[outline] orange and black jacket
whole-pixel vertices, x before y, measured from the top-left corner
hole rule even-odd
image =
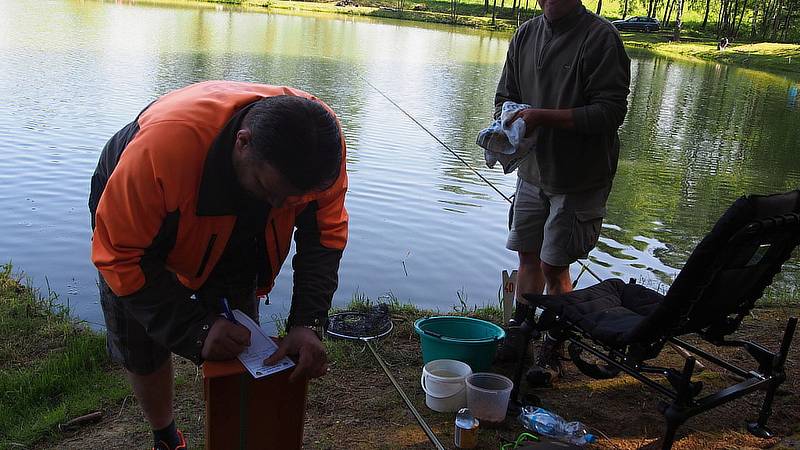
[[[231,169],[231,153],[235,135],[250,105],[261,98],[280,95],[292,95],[312,99],[333,113],[324,103],[307,93],[291,88],[239,82],[211,81],[191,85],[161,97],[141,112],[137,119],[115,134],[106,144],[92,179],[89,203],[93,225],[92,259],[103,278],[130,314],[142,324],[152,338],[175,353],[199,363],[202,346],[211,324],[218,317],[190,298],[206,281],[223,255],[240,217],[237,210],[239,188]],[[269,292],[289,250],[293,233],[297,249],[294,261],[294,290],[289,320],[290,325],[324,324],[338,281],[338,266],[347,238],[348,218],[344,203],[347,186],[342,130],[342,165],[338,179],[326,190],[288,198],[281,207],[264,206],[264,228],[253,242],[256,247],[258,283],[261,292]]]

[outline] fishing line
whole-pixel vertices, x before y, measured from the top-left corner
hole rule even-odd
[[[384,93],[362,76],[356,73],[356,75],[360,78],[408,117],[411,120],[426,132],[440,144],[451,153],[468,168],[506,200],[510,203],[513,201],[507,196],[497,187],[474,168],[464,159],[454,151],[445,143],[421,123]]]
[[[463,158],[459,155],[437,136],[415,118],[392,99],[360,74],[356,73],[354,74],[371,87],[428,134],[453,155],[469,169],[474,173],[489,186],[506,200],[509,204],[513,204],[511,198],[506,195],[489,180],[473,167]],[[578,281],[585,271],[590,274],[599,282],[604,281],[596,274],[584,263],[578,260],[578,264],[582,267],[580,272],[573,283],[573,288],[576,286]]]

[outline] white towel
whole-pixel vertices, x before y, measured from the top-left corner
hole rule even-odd
[[[488,167],[493,168],[498,161],[506,174],[513,172],[530,153],[534,146],[536,138],[536,129],[532,136],[525,138],[526,125],[523,119],[519,118],[506,126],[507,121],[519,110],[530,108],[530,105],[506,101],[502,106],[500,119],[495,121],[488,127],[479,133],[476,142],[481,147],[485,149],[485,159]]]

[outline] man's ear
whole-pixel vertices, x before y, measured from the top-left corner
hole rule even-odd
[[[252,135],[249,129],[244,128],[239,130],[236,134],[235,147],[239,150],[243,149],[246,147],[250,146],[252,139]]]

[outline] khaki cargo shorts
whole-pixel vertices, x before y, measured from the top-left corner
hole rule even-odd
[[[506,246],[512,251],[537,253],[542,261],[552,266],[560,267],[567,266],[579,259],[585,258],[597,243],[603,219],[606,212],[606,202],[612,186],[580,192],[563,194],[549,193],[519,177],[514,200],[510,213],[510,229]]]
[[[151,338],[142,324],[133,318],[105,281],[102,275],[98,273],[101,304],[106,326],[107,350],[111,360],[121,365],[129,371],[139,375],[151,374],[161,367],[171,355],[171,351]],[[208,282],[195,294],[196,300],[209,311],[222,313],[220,299],[224,297],[229,299],[231,309],[239,309],[259,323],[259,304],[255,295],[255,279],[251,285],[239,287],[224,287]]]

